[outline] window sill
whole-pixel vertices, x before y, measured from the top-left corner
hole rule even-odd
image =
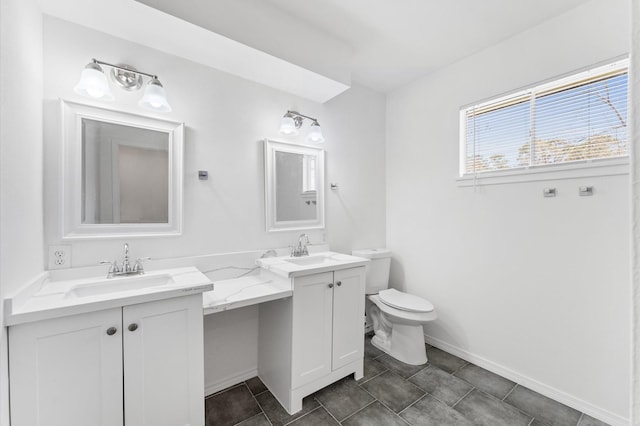
[[[618,159],[596,160],[581,163],[531,167],[522,169],[487,172],[480,173],[476,175],[469,174],[456,179],[458,187],[464,187],[528,182],[596,177],[609,176],[624,175],[629,173],[629,159],[627,157]]]

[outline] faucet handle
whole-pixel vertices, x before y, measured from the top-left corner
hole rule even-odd
[[[144,269],[142,263],[143,261],[147,261],[152,259],[149,257],[143,257],[141,258],[137,258],[132,270],[135,273],[144,274]]]
[[[110,266],[108,273],[108,277],[110,277],[120,272],[120,269],[116,261],[103,260],[98,262],[100,263],[98,264],[109,264]]]

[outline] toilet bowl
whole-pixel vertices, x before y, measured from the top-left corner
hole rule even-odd
[[[353,250],[352,255],[372,259],[367,268],[366,288],[368,300],[372,303],[367,303],[367,316],[373,323],[374,336],[371,341],[373,345],[393,357],[407,364],[419,365],[427,362],[426,348],[424,343],[423,324],[436,319],[437,315],[433,306],[430,302],[420,297],[388,288],[391,251],[386,249]]]
[[[419,365],[427,362],[426,348],[424,342],[424,334],[422,325],[437,318],[433,305],[426,300],[415,296],[400,292],[394,289],[382,290],[378,295],[367,296],[372,303],[369,308],[368,314],[373,322],[374,335],[371,341],[373,345],[397,359],[408,364]],[[412,304],[397,303],[396,299],[412,299]],[[389,302],[390,297],[394,298],[393,302]]]

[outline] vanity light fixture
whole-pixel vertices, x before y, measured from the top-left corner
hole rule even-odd
[[[299,130],[305,119],[311,120],[310,128],[307,137],[307,141],[314,143],[321,143],[325,141],[318,120],[315,118],[304,115],[294,111],[288,110],[286,114],[283,116],[280,127],[280,133],[289,136],[295,136],[299,134]]]
[[[131,66],[122,64],[116,65],[101,61],[94,58],[85,68],[82,72],[80,81],[74,88],[75,92],[83,96],[103,100],[113,100],[114,96],[110,89],[108,82],[101,65],[111,67],[111,78],[121,88],[128,91],[135,91],[140,89],[143,85],[143,76],[151,78],[146,85],[144,93],[138,105],[142,107],[153,111],[168,112],[172,110],[166,98],[166,93],[162,85],[155,74],[151,74],[140,71]]]

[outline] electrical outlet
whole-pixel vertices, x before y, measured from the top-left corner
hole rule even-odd
[[[63,269],[71,267],[71,245],[53,245],[49,246],[48,269]]]

